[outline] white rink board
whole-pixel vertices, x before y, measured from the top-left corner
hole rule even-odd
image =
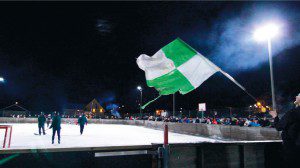
[[[89,124],[85,127],[83,135],[80,135],[79,130],[79,126],[70,124],[62,124],[61,135],[61,144],[57,144],[57,137],[56,135],[55,143],[51,145],[51,140],[52,130],[47,130],[47,135],[34,135],[34,133],[38,133],[38,124],[5,124],[8,125],[13,125],[13,130],[11,144],[11,149],[25,149],[30,148],[34,149],[55,148],[86,147],[94,147],[117,146],[149,145],[153,143],[163,143],[163,131],[151,129],[143,127],[127,125],[94,124]],[[173,133],[169,132],[169,143],[188,143],[211,142],[218,142],[218,140],[207,138],[182,134]],[[0,136],[3,137],[4,135],[4,131],[0,131]],[[0,138],[1,146],[3,143],[3,138]]]

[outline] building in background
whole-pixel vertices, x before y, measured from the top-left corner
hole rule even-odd
[[[89,118],[92,117],[103,117],[105,112],[105,110],[99,103],[96,99],[93,99],[91,102],[86,105],[84,109],[83,109],[85,113]]]
[[[30,115],[30,111],[18,104],[20,103],[16,102],[15,103],[9,106],[5,107],[1,109],[0,110],[1,116],[4,117],[28,117]]]
[[[63,111],[63,115],[66,117],[79,117],[83,112],[89,118],[96,117],[96,118],[100,117],[104,117],[104,114],[105,110],[99,103],[96,99],[94,99],[86,105],[85,106],[81,104],[69,104]]]

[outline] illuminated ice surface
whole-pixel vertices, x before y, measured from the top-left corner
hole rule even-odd
[[[79,126],[71,124],[62,124],[61,135],[61,144],[57,144],[57,136],[54,144],[51,144],[51,138],[52,130],[46,130],[47,134],[41,136],[33,134],[38,132],[38,128],[37,124],[13,124],[13,131],[11,144],[11,148],[15,149],[18,148],[58,148],[81,147],[92,147],[115,146],[149,145],[152,143],[163,143],[163,131],[151,129],[143,127],[124,125],[95,124],[89,124],[85,127],[83,135],[80,135],[79,130]],[[217,140],[195,136],[173,133],[169,132],[169,143],[187,143],[210,142],[216,142]],[[3,137],[3,129],[0,132],[0,136]],[[3,145],[3,139],[2,137],[0,141]]]

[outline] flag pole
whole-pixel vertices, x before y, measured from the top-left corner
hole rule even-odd
[[[173,118],[175,115],[175,93],[177,92],[173,93]]]
[[[257,102],[257,99],[252,95],[240,84],[231,76],[227,73],[220,69],[220,72],[224,75],[234,83],[238,86],[244,91],[254,100]]]
[[[234,83],[238,86],[244,91],[254,100],[255,100],[256,103],[257,101],[257,99],[246,90],[242,85],[238,83],[235,79],[225,72],[220,68],[205,57],[203,55],[203,60],[207,62],[207,64],[214,68],[215,69],[220,72],[224,75]],[[202,56],[202,54],[201,54],[196,50],[179,38],[178,38],[179,40],[191,49],[195,51],[198,54]]]
[[[209,65],[216,69],[216,70],[220,72],[234,83],[239,87],[245,92],[256,102],[257,102],[257,99],[251,94],[240,84],[231,76],[227,73],[225,72],[220,68],[216,65],[214,64],[209,60],[205,57],[202,58],[204,58],[204,62],[205,60],[208,64]],[[197,54],[200,54],[201,55],[198,51]]]

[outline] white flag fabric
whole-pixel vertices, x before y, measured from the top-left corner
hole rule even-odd
[[[180,39],[178,38],[165,46],[152,56],[150,56],[143,54],[138,57],[137,62],[139,68],[145,71],[147,86],[156,88],[161,95],[167,95],[172,94],[178,91],[182,94],[185,94],[197,88],[198,87],[211,76],[221,69],[218,67],[202,55],[196,51]]]

